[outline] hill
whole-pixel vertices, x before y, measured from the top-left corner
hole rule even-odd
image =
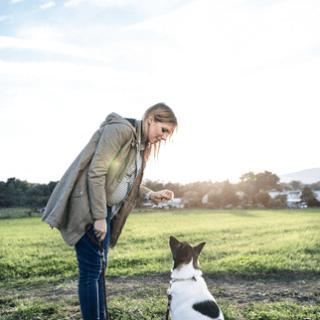
[[[320,181],[320,168],[314,168],[312,169],[308,169],[297,172],[281,175],[279,175],[280,181],[280,182],[284,182],[288,183],[294,180],[296,181],[300,181],[305,184],[309,184],[314,183]]]

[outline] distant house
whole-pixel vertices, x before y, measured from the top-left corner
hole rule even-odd
[[[303,202],[301,202],[301,198],[302,191],[298,190],[294,190],[296,191],[289,191],[281,192],[273,191],[269,192],[269,195],[273,198],[274,198],[278,195],[287,195],[287,207],[292,208],[306,208],[306,204]]]
[[[202,199],[202,203],[205,204],[209,203],[208,202],[208,196],[210,195],[206,194]]]
[[[244,197],[245,193],[242,191],[237,191],[236,194],[239,198],[240,199],[242,200]]]

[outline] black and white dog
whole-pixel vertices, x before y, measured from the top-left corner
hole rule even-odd
[[[174,237],[170,235],[169,245],[172,252],[174,264],[172,271],[170,286],[168,290],[168,296],[171,301],[170,306],[171,320],[207,320],[211,319],[220,320],[224,320],[223,315],[214,298],[210,293],[199,269],[199,256],[206,242],[201,243],[197,246],[193,247],[186,242],[180,242]]]

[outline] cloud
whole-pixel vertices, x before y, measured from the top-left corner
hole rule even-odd
[[[152,16],[158,16],[164,13],[180,4],[185,3],[191,0],[163,0],[159,1],[141,0],[107,0],[109,1],[103,0],[70,0],[63,5],[66,7],[76,7],[83,3],[90,3],[97,6],[101,8],[116,7],[114,6],[120,7],[124,7],[129,6],[134,8],[139,11],[142,11]]]
[[[56,5],[54,4],[56,3],[50,2],[46,4],[40,6],[40,9],[47,9]]]
[[[11,0],[12,3],[16,3],[21,2],[24,0]]]
[[[64,4],[65,7],[70,7],[77,6],[81,3],[85,1],[83,0],[71,0],[65,3]]]
[[[66,43],[66,35],[62,28],[60,28],[60,29],[49,24],[44,24],[46,25],[38,25],[34,27],[28,27],[26,26],[20,30],[20,31],[17,35],[18,37],[24,40],[33,41],[44,41],[48,42],[53,41]]]

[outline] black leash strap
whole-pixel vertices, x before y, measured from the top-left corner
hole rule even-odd
[[[168,293],[168,303],[166,316],[166,320],[169,320],[169,314],[171,306],[171,303],[172,297],[170,293]]]
[[[103,290],[104,300],[105,312],[105,316],[106,320],[108,320],[107,297],[106,290],[105,269],[106,265],[106,261],[104,251],[104,243],[103,241],[99,242],[95,240],[93,236],[89,233],[89,230],[92,225],[91,224],[87,224],[85,228],[86,233],[92,242],[96,245],[97,245],[102,255],[102,272]]]

